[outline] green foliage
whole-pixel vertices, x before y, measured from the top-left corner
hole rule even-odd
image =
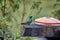
[[[28,37],[24,40],[30,40],[32,39]]]
[[[14,11],[18,9],[19,9],[19,4],[13,4],[12,7]]]
[[[12,5],[16,3],[20,3],[20,0],[9,0],[10,5]]]
[[[53,7],[55,8],[57,5],[57,3],[55,3]]]
[[[59,2],[55,2],[57,3],[54,3],[53,8],[56,8],[56,6],[60,6],[60,3]],[[59,0],[59,1],[60,1],[60,0]]]
[[[22,20],[21,18],[22,21],[20,22],[23,22],[25,15],[26,17],[26,12],[25,10],[22,14]]]
[[[60,15],[60,9],[54,11],[55,16],[56,16]]]
[[[0,0],[0,3],[2,3],[2,0]]]
[[[18,8],[19,10],[19,2],[21,1],[17,0],[9,0],[10,4],[10,8],[11,6],[14,13]]]
[[[38,2],[34,2],[33,6],[32,4],[32,9],[38,8],[41,3],[40,1]]]
[[[2,29],[6,29],[7,27],[6,21],[7,22],[5,18],[2,19],[1,17],[0,22],[0,27],[2,27]]]
[[[59,15],[60,15],[60,9],[55,12]]]
[[[7,37],[12,37],[12,33],[10,29],[8,27],[10,26],[6,23],[9,22],[5,19],[7,18],[0,18],[0,30],[4,33],[1,35],[5,35]]]
[[[20,3],[21,1],[22,0],[18,0],[16,1]]]
[[[58,3],[60,0],[57,0]]]
[[[22,16],[24,17],[25,16],[25,12],[23,12]]]
[[[0,26],[1,30],[5,32],[5,30],[6,30],[8,26],[7,27],[6,20],[4,19],[0,19]]]
[[[60,9],[56,10],[55,9],[54,16],[57,17],[60,21]]]
[[[8,0],[9,1],[9,4],[6,4],[11,6],[9,8],[12,7],[12,11],[15,12],[17,9],[19,9],[19,3],[20,1],[19,0]],[[1,4],[0,10],[1,10],[2,14],[5,17],[6,15],[10,14],[6,11],[8,7],[5,5],[6,6],[5,9],[4,8]],[[1,2],[4,2],[2,0],[0,0]],[[6,10],[4,11],[4,10]],[[10,12],[11,10],[9,12]],[[7,0],[6,0],[7,1]],[[7,2],[6,2],[7,3]],[[17,2],[17,3],[16,3]]]
[[[10,3],[14,3],[14,0],[9,0]]]

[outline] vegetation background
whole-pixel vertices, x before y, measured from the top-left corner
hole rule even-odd
[[[39,18],[39,17],[45,17],[46,16],[54,17],[60,19],[60,0],[0,0],[0,27],[1,27],[1,30],[3,32],[3,34],[5,34],[6,35],[6,38],[8,36],[8,37],[11,37],[16,40],[16,37],[18,37],[18,38],[22,36],[20,36],[20,30],[21,30],[21,28],[22,27],[21,24],[22,22],[27,22],[28,21],[29,16],[33,16],[33,21],[34,21],[34,19]],[[22,40],[27,40],[28,38],[26,37],[26,38],[23,38],[23,39],[21,38],[20,39],[22,39]],[[31,40],[32,37],[30,39]],[[4,31],[5,30],[5,31]],[[5,32],[5,33],[4,32]],[[26,38],[27,38],[27,39]]]

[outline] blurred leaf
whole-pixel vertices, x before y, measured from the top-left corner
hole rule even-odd
[[[54,16],[57,17],[60,21],[60,9],[56,10],[55,9]]]
[[[13,11],[14,11],[18,9],[19,9],[19,4],[14,4],[12,5]]]
[[[26,14],[25,10],[22,14],[22,23]]]
[[[25,16],[26,12],[23,12],[22,16]]]
[[[60,0],[57,0],[58,3]]]
[[[0,3],[2,3],[2,0],[0,0]]]
[[[32,4],[32,9],[38,8],[41,3],[42,2],[34,2],[33,6]]]
[[[21,0],[17,0],[17,2],[21,2]]]
[[[57,5],[57,3],[55,3],[53,7],[56,7]]]
[[[14,0],[9,0],[10,3],[14,3]]]
[[[60,15],[60,9],[55,11],[56,13],[56,14]]]
[[[10,7],[12,4],[14,4],[14,0],[9,0]]]

